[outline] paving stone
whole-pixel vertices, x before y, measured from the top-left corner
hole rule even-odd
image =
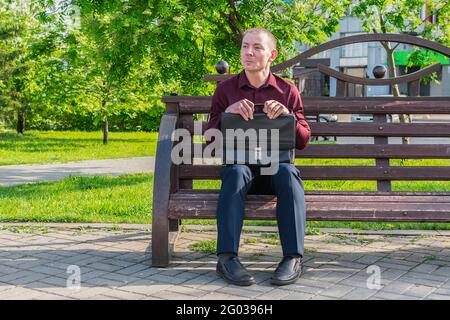
[[[72,300],[72,298],[66,296],[58,295],[54,294],[46,293],[43,292],[43,294],[35,298],[32,299],[35,300]]]
[[[0,277],[0,282],[11,283],[16,279],[17,279],[31,275],[29,271],[22,270],[20,271],[11,273]]]
[[[251,298],[239,297],[234,296],[236,295],[222,293],[220,292],[211,292],[201,297],[198,298],[201,300],[238,300],[236,299],[243,300],[249,299]]]
[[[102,294],[111,290],[111,289],[104,287],[95,287],[91,288],[83,288],[79,290],[77,289],[67,289],[67,296],[74,299],[78,299],[83,300],[91,298]]]
[[[375,263],[384,257],[381,255],[363,255],[362,257],[354,261],[356,262],[368,265],[370,265]]]
[[[106,296],[123,300],[140,300],[146,297],[145,295],[131,292],[127,291],[117,290],[111,290],[104,293],[103,295]]]
[[[46,293],[39,291],[21,287],[17,287],[17,288],[10,291],[5,291],[7,292],[0,293],[0,300],[28,300],[35,299],[44,294]]]
[[[101,295],[98,295],[87,298],[87,300],[120,300],[117,298],[108,296],[100,294]]]
[[[174,292],[180,294],[191,296],[198,298],[203,296],[209,293],[208,291],[201,290],[189,287],[183,286],[172,286],[165,291],[170,292]]]
[[[321,295],[337,298],[341,298],[345,296],[347,294],[351,292],[354,288],[350,286],[338,284],[331,287],[323,290],[322,292],[321,290]]]
[[[104,271],[87,268],[81,268],[80,279],[81,277],[81,282],[83,282],[90,279],[101,277],[104,275],[109,274],[109,272],[108,271]]]
[[[320,293],[324,290],[327,290],[319,287],[305,286],[295,284],[291,284],[291,285],[284,286],[284,289],[293,291],[298,292],[304,293],[308,293],[312,295],[315,295]]]
[[[438,275],[444,276],[445,277],[450,278],[450,267],[441,267],[439,268],[433,272],[433,274]]]
[[[14,288],[17,286],[9,284],[5,283],[0,283],[0,292],[9,290]]]
[[[392,259],[386,260],[388,259],[382,259],[378,261],[377,261],[375,265],[380,266],[378,267],[385,268],[403,270],[408,271],[415,267],[419,263],[406,261]],[[409,263],[404,263],[407,262]]]
[[[326,288],[330,288],[334,283],[326,281],[320,280],[321,281],[316,281],[303,278],[303,276],[296,281],[296,285],[304,286],[308,286],[326,289]]]
[[[392,282],[383,287],[382,290],[384,292],[388,292],[397,294],[401,294],[404,292],[413,285],[413,284],[409,282],[405,282],[398,280],[396,280]]]
[[[310,296],[309,300],[336,300],[336,298],[329,297],[321,295],[315,295],[311,297]]]
[[[72,274],[65,274],[67,275],[55,276],[50,276],[39,281],[41,281],[50,284],[55,285],[53,286],[66,287],[68,283],[73,283],[69,281],[71,280]],[[80,281],[82,286],[89,277],[87,276],[91,274],[89,273],[81,273],[80,276]]]
[[[168,299],[182,298],[197,299],[243,299],[404,299],[448,299],[450,290],[450,254],[448,236],[420,238],[411,244],[409,237],[362,236],[377,241],[366,245],[360,245],[357,241],[339,244],[326,242],[334,237],[328,235],[306,236],[305,245],[318,251],[306,253],[304,261],[305,273],[295,284],[281,287],[270,285],[270,278],[281,257],[281,246],[265,246],[241,245],[241,261],[256,278],[257,284],[247,288],[229,285],[215,274],[216,256],[189,251],[189,246],[193,241],[216,239],[216,233],[183,232],[175,249],[176,257],[168,268],[151,268],[150,234],[135,230],[124,233],[102,230],[77,232],[60,230],[44,234],[27,235],[13,234],[8,238],[3,236],[8,233],[0,229],[2,248],[0,255],[0,294],[9,297],[22,293],[22,298],[41,300],[46,297],[50,299]],[[81,269],[81,289],[67,289],[66,284],[70,274],[66,273],[68,265],[78,265]],[[367,281],[372,274],[366,272],[371,265],[379,266],[381,273],[381,290],[367,289]],[[261,237],[263,233],[254,233],[250,237]],[[19,245],[28,249],[16,252]],[[263,253],[254,261],[255,253]],[[358,235],[352,235],[351,239],[357,239]]]
[[[40,273],[30,272],[28,272],[30,273],[26,276],[13,280],[14,285],[22,285],[20,286],[33,282],[38,281],[40,280],[48,277],[48,275]]]
[[[147,279],[160,283],[171,284],[179,284],[184,282],[188,279],[186,279],[175,277],[165,276],[160,273],[158,274],[157,274],[147,277]]]
[[[67,269],[67,267],[66,266],[66,270],[62,271],[61,269],[47,266],[43,265],[35,267],[32,268],[32,272],[37,272],[45,274],[51,276],[60,276],[65,274]]]
[[[258,296],[260,292],[251,289],[251,287],[245,287],[247,288],[243,289],[240,287],[232,285],[231,285],[224,287],[217,290],[216,292],[223,293],[240,297],[254,298]]]
[[[118,266],[101,262],[94,262],[96,263],[91,263],[87,265],[86,266],[90,268],[102,271],[113,272],[114,272],[124,268],[119,266]]]
[[[354,289],[342,297],[342,299],[349,300],[366,300],[380,291],[378,290],[371,289],[365,288],[354,288]]]
[[[287,290],[284,290],[276,288],[262,294],[256,297],[256,299],[267,300],[277,300],[282,299],[286,297],[291,294],[292,294],[292,292]]]
[[[335,283],[345,279],[348,278],[356,273],[356,271],[349,272],[335,271],[334,271],[327,274],[320,278],[320,281],[325,281]]]
[[[1,265],[0,266],[0,272],[5,275],[7,274],[11,274],[16,273],[23,270],[18,268],[14,268],[3,264]],[[4,263],[4,262],[5,261],[1,262]]]
[[[280,299],[281,300],[306,300],[310,299],[314,297],[314,294],[302,292],[292,292],[287,296]]]
[[[416,300],[419,298],[401,294],[391,293],[392,292],[381,291],[370,298],[370,299],[374,298],[372,299],[380,298],[384,300]]]
[[[427,273],[431,273],[435,271],[439,268],[438,266],[431,264],[423,263],[412,269],[411,270],[411,271],[418,272]]]
[[[139,278],[135,276],[126,275],[122,275],[117,273],[106,273],[101,276],[102,278],[107,279],[113,280],[118,282],[119,283],[126,284],[137,281],[141,278]]]
[[[150,266],[142,264],[135,264],[135,265],[117,270],[117,273],[126,275],[139,274],[139,272],[142,272],[146,270],[146,269],[150,269]],[[148,271],[152,271],[154,270],[150,270]]]
[[[403,294],[407,294],[406,295],[415,297],[420,298],[424,298],[436,290],[436,288],[422,285],[413,285],[403,292]]]
[[[434,293],[442,295],[446,295],[450,297],[450,289],[441,288],[437,288],[436,291],[432,292]]]
[[[434,274],[423,273],[413,272],[409,272],[402,275],[401,279],[406,282],[405,278],[414,283],[423,283],[428,284],[426,283],[432,284],[436,286],[444,284],[448,279],[447,277],[439,275]]]
[[[450,295],[443,295],[439,294],[432,292],[434,293],[432,293],[425,298],[425,299],[436,300],[450,300]]]

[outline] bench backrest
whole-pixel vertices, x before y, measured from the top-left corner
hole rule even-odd
[[[331,165],[298,165],[303,180],[377,180],[377,191],[392,192],[391,181],[398,180],[450,180],[450,166],[446,160],[440,165],[422,166],[392,165],[391,159],[450,159],[450,97],[366,97],[362,98],[338,97],[302,97],[306,116],[315,116],[322,114],[373,114],[373,122],[310,122],[312,137],[332,136],[337,137],[369,137],[374,141],[364,141],[358,140],[353,143],[311,143],[303,150],[296,150],[296,158],[349,159],[376,159],[369,165],[336,165],[331,161]],[[211,97],[172,96],[162,98],[166,105],[166,115],[176,116],[176,128],[186,128],[193,135],[195,119],[205,119],[204,115],[209,113],[211,105]],[[172,167],[171,192],[175,192],[179,189],[192,189],[193,185],[192,181],[196,179],[220,179],[220,165],[211,165],[197,164],[193,161],[189,164],[182,164]],[[437,115],[439,121],[405,123],[387,122],[387,115],[394,114],[427,115]],[[418,143],[404,144],[390,141],[392,137],[426,138]],[[191,143],[193,155],[196,147],[205,148],[198,145],[198,139],[194,139]],[[207,123],[203,121],[203,132]]]

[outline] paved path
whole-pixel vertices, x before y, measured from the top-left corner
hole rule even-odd
[[[53,181],[62,179],[69,176],[117,175],[137,173],[149,173],[154,171],[154,157],[135,157],[133,158],[112,159],[98,160],[92,160],[62,163],[47,164],[41,165],[26,165],[0,166],[0,186],[4,186],[38,182],[43,181]]]
[[[243,288],[227,284],[215,274],[216,255],[192,251],[192,246],[195,242],[214,240],[217,233],[206,228],[185,226],[175,248],[174,260],[169,268],[151,268],[151,232],[145,229],[99,228],[69,228],[70,224],[65,226],[17,227],[0,224],[0,299],[228,299],[399,299],[439,299],[450,300],[450,235],[403,236],[374,234],[365,235],[324,233],[306,236],[305,273],[295,284],[282,287],[271,286],[269,279],[280,258],[281,249],[277,240],[258,229],[244,229],[240,250],[241,261],[256,278],[258,284]],[[80,277],[79,287],[77,280],[78,269]],[[376,277],[378,270],[380,277]]]

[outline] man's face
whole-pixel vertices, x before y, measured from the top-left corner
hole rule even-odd
[[[271,62],[275,60],[277,53],[276,49],[274,49],[270,42],[269,37],[265,33],[261,32],[255,32],[246,34],[242,42],[240,53],[241,63],[245,70],[251,72],[258,72],[265,69],[269,67]]]

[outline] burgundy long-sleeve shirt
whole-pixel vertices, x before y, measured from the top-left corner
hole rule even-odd
[[[306,147],[310,138],[310,128],[304,116],[304,112],[300,94],[295,85],[275,75],[270,72],[269,76],[265,84],[258,88],[253,87],[248,80],[244,71],[237,75],[218,84],[212,99],[212,105],[210,118],[206,129],[214,128],[220,130],[221,113],[230,105],[242,99],[247,99],[256,104],[264,103],[269,100],[275,100],[281,103],[289,109],[290,113],[294,114],[296,119],[296,148],[300,150]],[[262,112],[262,107],[255,107],[255,112]]]

